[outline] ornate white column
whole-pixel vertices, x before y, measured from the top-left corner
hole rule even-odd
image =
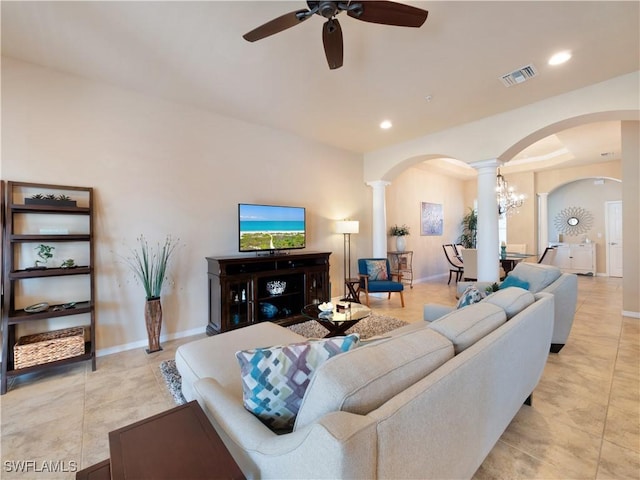
[[[538,259],[541,255],[543,253],[549,242],[548,229],[548,193],[537,193],[538,201]]]
[[[478,263],[477,267],[478,275],[478,281],[489,281],[494,282],[499,280],[499,255],[498,212],[496,194],[496,184],[497,168],[502,164],[498,159],[482,161],[469,164],[478,171],[477,185],[478,211],[477,253]]]
[[[386,212],[385,187],[392,183],[381,180],[366,182],[366,185],[371,187],[373,192],[372,201],[372,257],[387,258]]]

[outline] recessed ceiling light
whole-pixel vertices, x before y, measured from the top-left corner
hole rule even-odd
[[[387,120],[383,120],[379,125],[381,129],[389,129],[393,126],[392,125],[391,121]]]
[[[571,57],[571,52],[569,51],[563,51],[555,54],[549,59],[548,64],[553,66],[562,64],[568,61]]]

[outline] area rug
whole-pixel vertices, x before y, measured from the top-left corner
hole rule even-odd
[[[372,315],[362,320],[357,324],[346,331],[346,334],[354,333],[358,333],[361,339],[366,339],[375,336],[384,334],[390,331],[402,327],[408,323],[392,317],[375,314]],[[329,332],[320,324],[313,320],[290,326],[289,329],[308,338],[322,338]]]
[[[392,317],[381,315],[373,314],[347,330],[346,334],[353,333],[359,333],[361,339],[365,339],[375,336],[384,334],[390,331],[402,327],[408,323]],[[161,362],[159,368],[167,387],[177,406],[186,403],[186,400],[182,394],[181,389],[181,377],[176,367],[175,360],[172,359]],[[308,338],[319,338],[323,337],[327,334],[327,330],[318,323],[312,320],[306,322],[290,326],[289,329]]]
[[[187,402],[182,394],[181,389],[181,377],[176,367],[175,360],[171,359],[161,362],[159,367],[168,390],[173,398],[176,405],[181,405]]]

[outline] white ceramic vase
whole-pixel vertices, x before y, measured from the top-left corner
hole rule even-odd
[[[398,252],[404,252],[406,248],[406,241],[404,236],[397,236],[396,239],[396,248]]]

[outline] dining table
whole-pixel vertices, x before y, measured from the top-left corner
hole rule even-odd
[[[526,253],[506,252],[506,254],[500,256],[500,263],[506,275],[515,268],[516,264],[528,258],[536,257],[536,254]]]

